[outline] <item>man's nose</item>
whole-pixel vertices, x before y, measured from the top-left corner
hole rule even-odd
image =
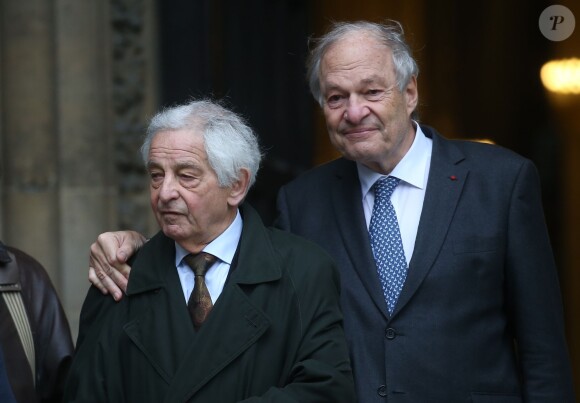
[[[344,115],[344,119],[353,124],[357,124],[361,122],[370,112],[370,111],[365,101],[355,96],[351,96],[348,101],[346,107]]]
[[[170,200],[177,198],[179,194],[177,190],[177,183],[176,179],[170,176],[166,175],[164,178],[162,183],[160,187],[159,195],[161,199],[165,201]]]

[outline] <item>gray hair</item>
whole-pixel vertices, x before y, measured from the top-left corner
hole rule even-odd
[[[250,188],[255,182],[262,156],[256,134],[246,123],[242,117],[214,101],[205,99],[203,100],[195,100],[185,104],[165,109],[153,117],[147,129],[146,134],[141,150],[143,161],[147,166],[151,143],[156,134],[162,131],[188,129],[199,129],[203,136],[205,149],[210,166],[216,173],[220,186],[225,187],[231,186],[239,177],[240,169],[245,168],[250,172]]]
[[[320,86],[320,66],[322,58],[331,46],[353,32],[365,32],[371,35],[379,42],[391,50],[399,90],[404,91],[412,76],[417,77],[419,72],[418,66],[412,55],[412,51],[405,39],[403,27],[398,21],[389,20],[382,24],[365,21],[347,22],[337,22],[333,23],[329,32],[317,39],[311,38],[309,43],[311,50],[306,63],[308,80],[311,92],[316,101],[322,106],[323,102]]]

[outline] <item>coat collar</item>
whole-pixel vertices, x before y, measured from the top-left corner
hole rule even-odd
[[[0,241],[0,292],[7,291],[17,291],[21,290],[19,271],[16,259],[13,253],[9,251],[7,247]]]
[[[158,374],[169,384],[165,401],[183,401],[187,400],[258,340],[270,326],[270,320],[243,291],[243,286],[273,281],[281,278],[282,272],[280,259],[276,253],[269,236],[258,215],[249,205],[240,207],[244,223],[239,246],[237,266],[213,308],[210,317],[196,334],[189,322],[186,306],[174,290],[180,287],[174,264],[175,243],[161,232],[151,239],[136,257],[127,290],[129,296],[145,293],[144,305],[140,304],[139,312],[133,311],[136,316],[124,325],[124,330],[136,347],[142,351]],[[164,357],[176,355],[183,357],[180,366],[174,371],[164,363]],[[172,343],[160,343],[157,329],[171,329]],[[162,295],[168,294],[169,303],[162,303]],[[156,293],[156,289],[166,289],[167,293]],[[200,367],[199,362],[205,363]]]
[[[239,247],[239,253],[236,270],[232,274],[231,281],[241,284],[255,284],[277,280],[281,277],[281,266],[268,235],[269,229],[265,228],[258,214],[250,205],[245,204],[240,207],[243,220],[243,227]],[[160,230],[139,253],[132,264],[142,261],[152,261],[158,264],[144,265],[137,270],[131,272],[131,277],[127,289],[127,295],[131,295],[152,290],[165,286],[165,277],[164,270],[159,270],[160,265],[165,267],[166,257],[170,256],[174,260],[175,250],[174,241],[166,236]]]
[[[8,253],[7,247],[0,241],[0,264],[4,264],[8,263],[12,260]]]

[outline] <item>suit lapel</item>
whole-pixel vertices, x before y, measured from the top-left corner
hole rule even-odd
[[[270,325],[269,321],[261,311],[254,307],[247,297],[237,284],[230,283],[223,292],[213,309],[207,321],[194,336],[193,341],[183,358],[182,364],[176,373],[169,387],[165,402],[187,401],[214,377],[255,343],[264,333]]]
[[[266,331],[271,322],[241,288],[242,284],[256,284],[278,280],[281,276],[281,268],[265,229],[256,212],[248,206],[243,206],[242,213],[244,224],[239,249],[238,263],[230,278],[207,320],[195,335],[169,387],[165,402],[186,401],[191,398],[205,385],[254,344]]]
[[[428,182],[413,255],[409,265],[409,271],[402,291],[394,311],[393,316],[407,304],[419,287],[431,268],[444,242],[458,202],[468,175],[468,170],[458,164],[466,158],[452,143],[443,138],[430,128],[422,127],[425,134],[433,139],[433,149]]]
[[[169,384],[175,372],[181,363],[183,355],[190,347],[194,332],[187,310],[178,275],[175,268],[174,259],[175,250],[173,241],[161,234],[157,234],[137,257],[134,263],[127,292],[129,299],[131,320],[124,325],[124,331],[134,344],[142,353],[157,373]]]
[[[387,309],[379,279],[376,266],[372,252],[361,199],[360,183],[355,163],[340,159],[336,172],[337,186],[330,186],[333,192],[331,200],[337,224],[343,243],[343,247],[347,252],[354,268],[372,300],[385,317],[388,317]]]
[[[124,326],[124,331],[158,374],[168,385],[165,402],[186,401],[209,381],[247,349],[254,344],[270,325],[263,313],[254,306],[235,281],[228,283],[216,303],[206,323],[196,333],[193,329],[180,288],[179,278],[173,266],[170,270],[165,270],[167,274],[166,289],[164,293],[149,291],[143,299],[138,302],[134,302],[131,309],[139,311],[138,315]]]

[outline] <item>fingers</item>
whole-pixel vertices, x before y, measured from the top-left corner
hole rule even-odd
[[[107,247],[102,234],[97,241],[91,245],[90,249],[91,253],[89,259],[89,281],[99,289],[104,294],[111,294],[117,302],[123,297],[123,291],[126,291],[128,273],[130,269],[128,265],[121,263],[116,260],[116,254],[113,247]],[[118,271],[115,266],[119,267]]]
[[[89,281],[96,287],[104,294],[108,294],[108,290],[101,281],[107,276],[101,271],[97,274],[96,270],[92,267],[90,267],[89,270]]]
[[[103,241],[103,237],[107,234],[100,234],[97,241],[90,246],[90,250],[89,263],[90,267],[94,268],[97,276],[102,276],[102,273],[106,274],[112,270],[114,264],[120,263],[116,259],[116,249],[114,245],[110,246],[107,242]]]
[[[116,257],[118,261],[124,263],[145,243],[146,239],[143,235],[135,231],[120,231],[115,233],[119,244],[117,252]]]
[[[122,260],[119,260],[117,251],[122,247],[125,242],[124,232],[107,232],[99,235],[96,242],[91,245],[91,256],[96,258],[100,262],[105,262],[111,265],[114,265],[118,263],[125,263],[126,259]]]
[[[95,242],[90,246],[89,269],[89,281],[99,289],[104,294],[111,294],[116,301],[120,300],[126,290],[130,268],[126,263],[127,259],[134,254],[137,249],[143,245],[146,239],[144,236],[134,231],[120,231],[116,232],[109,232],[100,234]]]
[[[111,279],[119,290],[119,291],[126,292],[128,282],[128,278],[130,270],[131,270],[130,266],[126,264],[123,264],[118,266],[112,270],[108,273],[109,279]],[[113,292],[117,292],[116,288]],[[111,293],[111,288],[108,288]]]
[[[108,274],[100,269],[89,267],[89,281],[95,286],[104,294],[111,294],[115,301],[121,300],[123,296],[123,292],[126,290],[127,284],[127,280],[120,272],[113,268],[109,272]]]

